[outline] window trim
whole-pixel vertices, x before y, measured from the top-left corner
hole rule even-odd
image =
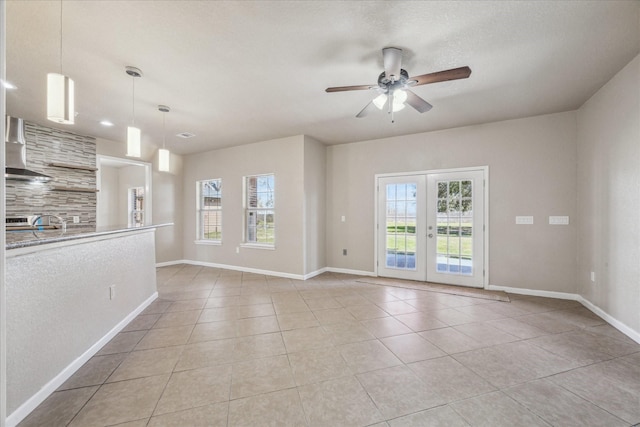
[[[222,178],[212,178],[210,179],[196,180],[196,238],[193,243],[200,244],[218,246],[222,245],[224,235],[223,224],[220,225],[220,239],[208,239],[204,238],[204,231],[202,223],[202,213],[204,210],[201,205],[202,197],[202,182],[219,181],[222,186]],[[222,203],[223,197],[221,194],[221,201],[220,206],[213,209],[209,209],[207,210],[219,212],[222,217],[223,209]]]
[[[268,173],[263,173],[247,175],[243,177],[243,202],[242,241],[240,247],[260,249],[275,249],[277,243],[276,222],[275,181],[275,173],[270,172]],[[261,210],[268,210],[273,212],[273,243],[251,242],[247,240],[248,236],[248,213],[251,211],[259,211]],[[263,177],[265,176],[269,176],[273,177],[273,207],[269,208],[248,208],[248,182],[249,178],[256,178]]]

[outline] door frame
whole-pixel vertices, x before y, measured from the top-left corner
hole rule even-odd
[[[490,283],[489,279],[490,275],[489,268],[489,237],[490,233],[489,224],[489,166],[485,166],[454,168],[413,171],[408,172],[382,173],[374,175],[374,184],[373,188],[374,192],[374,259],[373,261],[375,277],[379,277],[378,270],[379,266],[378,251],[379,214],[378,216],[379,197],[378,184],[379,178],[396,177],[419,175],[424,175],[442,173],[450,173],[476,171],[482,171],[484,178],[483,194],[484,200],[484,240],[483,244],[484,256],[484,263],[483,268],[484,272],[482,289],[487,289]]]

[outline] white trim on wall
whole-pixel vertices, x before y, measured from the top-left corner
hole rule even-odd
[[[573,300],[579,302],[588,309],[603,319],[612,326],[636,342],[640,344],[640,331],[636,331],[618,320],[582,296],[578,294],[541,290],[516,288],[503,286],[490,285],[486,288],[489,290],[495,290],[522,295],[536,296],[568,300]]]
[[[162,267],[183,264],[194,265],[225,269],[250,273],[261,274],[298,280],[307,280],[326,272],[338,273],[372,277],[377,275],[373,272],[336,268],[326,267],[304,275],[250,268],[246,267],[214,263],[190,260],[180,260],[158,263],[157,262],[156,267]]]
[[[0,427],[5,427],[7,397],[6,376],[6,345],[7,341],[6,336],[6,294],[5,267],[6,237],[3,231],[0,237]],[[0,79],[4,80],[6,77],[6,1],[0,1]],[[5,87],[0,84],[0,116],[2,119],[0,125],[0,135],[5,135]],[[5,223],[6,215],[5,197],[6,193],[5,179],[0,181],[0,217]],[[5,169],[5,143],[3,138],[0,147],[0,168]]]
[[[121,321],[105,335],[80,356],[71,363],[50,381],[6,418],[6,423],[7,427],[13,427],[17,425],[25,418],[39,405],[54,392],[104,346],[122,330],[139,314],[153,302],[158,297],[158,293],[156,292],[147,299]]]
[[[156,264],[156,267],[160,267],[183,264],[225,269],[235,271],[266,275],[299,280],[305,280],[306,275],[301,275],[290,273],[267,270],[231,265],[208,262],[182,259],[182,260],[170,261]],[[313,275],[307,275],[309,278],[321,273],[314,272]]]
[[[97,168],[100,169],[102,161],[110,162],[114,162],[131,166],[140,166],[144,167],[145,185],[144,189],[145,193],[144,224],[147,225],[152,224],[152,207],[153,203],[152,196],[152,175],[153,171],[151,163],[130,159],[97,154],[96,157]],[[96,187],[99,191],[101,188],[101,173],[99,169],[96,178]]]

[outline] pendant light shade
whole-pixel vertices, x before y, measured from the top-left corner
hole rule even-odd
[[[56,73],[48,73],[47,78],[47,116],[48,120],[58,123],[65,124],[74,124],[74,81],[67,76]]]
[[[163,113],[163,147],[158,150],[158,167],[159,171],[164,172],[170,172],[170,151],[165,148],[166,139],[165,122],[165,114],[170,111],[169,107],[165,105],[159,105],[157,109]]]
[[[127,127],[127,152],[126,156],[133,157],[141,157],[141,133],[140,129],[132,126]]]
[[[159,162],[159,171],[164,172],[169,172],[170,170],[170,151],[164,148],[162,148],[158,150]]]
[[[60,47],[59,51],[60,73],[47,73],[47,119],[54,122],[62,124],[74,124],[75,109],[74,108],[74,83],[72,79],[62,74],[62,53],[63,5],[62,0],[60,3]]]
[[[132,125],[127,128],[127,152],[126,156],[133,157],[141,157],[141,132],[139,128],[135,127],[135,79],[142,76],[141,70],[135,67],[128,66],[124,69],[128,75],[132,77]]]

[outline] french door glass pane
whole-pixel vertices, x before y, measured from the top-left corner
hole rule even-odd
[[[386,208],[386,245],[385,249],[386,255],[386,268],[416,270],[416,246],[417,240],[416,236],[417,212],[416,204],[417,200],[417,183],[403,183],[401,184],[386,184],[387,203]]]
[[[473,235],[473,208],[472,204],[473,182],[469,180],[451,180],[437,182],[438,194],[437,233],[437,271],[443,273],[467,275],[473,275],[473,253],[472,249]]]

